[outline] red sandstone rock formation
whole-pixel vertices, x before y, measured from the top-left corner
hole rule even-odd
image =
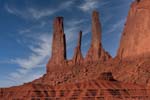
[[[129,14],[127,18],[127,20],[121,39],[120,46],[118,52],[118,57],[123,58],[130,58],[140,56],[146,56],[150,54],[150,45],[149,47],[150,39],[150,0],[136,0],[131,6]]]
[[[82,35],[82,31],[80,31],[79,34],[77,45],[75,49],[74,55],[72,61],[73,59],[73,63],[76,64],[78,63],[79,64],[83,62],[83,57],[81,51],[81,45]]]
[[[95,100],[95,99],[99,100],[103,99],[101,100],[148,100],[150,99],[148,96],[150,95],[146,92],[148,92],[145,88],[145,86],[139,85],[135,85],[127,83],[123,83],[115,81],[111,82],[111,81],[102,80],[98,79],[100,80],[93,80],[80,82],[78,83],[66,84],[54,86],[39,84],[30,84],[32,83],[22,85],[22,86],[17,87],[7,88],[0,89],[0,100],[54,100],[58,99],[63,100]]]
[[[116,81],[113,76],[111,72],[105,72],[101,73],[99,77],[98,78],[98,79],[103,80],[112,81]]]
[[[93,11],[92,18],[92,38],[91,45],[86,56],[85,60],[88,62],[89,62],[104,61],[112,57],[103,49],[101,41],[101,32],[102,34],[101,29],[102,31],[101,26],[101,25],[99,21],[99,13],[97,11]]]
[[[120,61],[116,60],[116,64],[113,63],[112,66],[113,67],[112,71],[115,78],[120,81],[129,82],[139,84],[147,85],[148,88],[150,88],[149,86],[150,76],[150,47],[149,43],[150,39],[150,0],[137,0],[132,3],[127,19],[123,33],[121,38],[120,45],[119,50],[118,48],[117,58],[121,59]]]
[[[50,66],[51,67],[53,65],[59,65],[63,64],[66,59],[66,43],[64,31],[63,22],[63,17],[58,17],[54,20],[53,27],[54,31],[53,29],[53,34],[52,49],[52,55],[50,60],[48,64],[47,65],[47,69],[48,71]]]
[[[47,73],[42,77],[29,83],[19,86],[8,88],[0,88],[0,100],[11,100],[15,99],[24,100],[31,100],[31,99],[35,100],[53,99],[51,100],[59,99],[63,100],[74,99],[89,100],[93,99],[124,100],[140,100],[150,100],[150,97],[148,97],[150,94],[149,87],[150,89],[150,56],[146,58],[140,58],[132,60],[123,60],[121,61],[117,59],[112,59],[105,62],[102,61],[109,59],[110,57],[108,53],[104,51],[101,42],[101,29],[99,21],[98,12],[94,11],[92,19],[92,41],[91,46],[85,59],[87,61],[93,62],[91,63],[84,62],[86,63],[81,64],[83,59],[81,51],[81,40],[82,32],[79,33],[79,37],[77,46],[75,49],[72,65],[64,63],[66,59],[66,48],[65,37],[63,27],[63,17],[57,17],[54,22],[54,29],[52,49],[52,56],[47,66]],[[150,1],[148,0],[137,0],[132,5],[121,41],[119,50],[118,55],[121,58],[125,58],[131,56],[136,56],[148,53],[150,46],[148,45],[145,47],[149,49],[144,49],[143,43],[144,45],[149,39],[148,29],[149,25],[149,20],[148,16]],[[55,67],[57,70],[51,71],[51,67]],[[142,38],[146,36],[144,35],[148,36],[144,39]],[[128,50],[136,50],[133,52]],[[140,53],[136,51],[141,50]],[[143,17],[144,14],[147,17]],[[97,62],[101,61],[101,63]],[[136,85],[141,84],[143,85]]]

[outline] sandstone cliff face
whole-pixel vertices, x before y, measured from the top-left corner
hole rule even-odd
[[[101,36],[102,32],[101,25],[99,21],[99,13],[97,11],[93,11],[92,18],[92,38],[91,45],[86,56],[85,61],[90,62],[103,61],[108,59],[112,57],[103,49],[101,41]]]
[[[142,57],[149,55],[150,51],[150,45],[149,47],[150,37],[150,0],[136,0],[131,6],[131,8],[129,14],[127,18],[127,20],[121,39],[120,46],[118,52],[118,57],[123,58],[130,58],[138,56],[144,56]]]
[[[63,21],[63,17],[56,17],[53,24],[53,30],[54,28],[53,32],[53,36],[52,47],[52,54],[51,59],[50,59],[48,64],[47,65],[47,70],[49,70],[52,65],[60,65],[64,63],[66,59],[66,41],[64,32]]]

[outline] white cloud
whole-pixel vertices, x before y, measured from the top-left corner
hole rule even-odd
[[[24,10],[20,10],[14,7],[10,7],[7,3],[5,6],[6,11],[10,13],[11,14],[13,14],[20,17],[27,19],[33,19],[37,20],[43,17],[49,16],[52,15],[58,11],[54,9],[52,9],[48,8],[50,9],[39,10],[35,8],[25,8]]]
[[[74,35],[78,36],[78,34],[80,30],[83,32],[83,36],[85,35],[91,31],[91,26],[90,26],[90,23],[88,23],[88,21],[90,22],[89,20],[86,19],[81,19],[81,20],[72,20],[72,21],[69,21],[69,23],[67,23],[68,24],[68,26],[71,26],[68,29],[66,33],[73,33]],[[72,36],[72,38],[70,40],[72,40],[72,38],[74,38],[74,36]],[[88,24],[85,25],[85,23],[88,23]],[[72,22],[70,23],[70,22]],[[84,23],[84,24],[83,24]]]
[[[53,9],[47,9],[39,11],[38,9],[30,8],[28,10],[28,14],[29,12],[34,19],[39,19],[43,17],[52,15],[58,11],[59,10]]]
[[[5,8],[9,13],[14,14],[16,13],[16,10],[14,9],[10,9],[6,3]]]
[[[112,27],[110,27],[110,29],[106,32],[104,33],[108,34],[113,32],[117,30],[118,30],[118,28],[123,26],[125,22],[126,18],[124,18],[120,20],[119,21],[112,25]]]
[[[42,71],[38,70],[39,71],[27,70],[25,71],[24,69],[18,69],[16,72],[13,72],[8,75],[5,80],[7,80],[7,84],[3,84],[3,83],[5,83],[4,79],[1,83],[3,87],[14,86],[21,85],[21,84],[33,81],[35,79],[39,79],[37,78],[42,77],[43,73]],[[21,74],[20,71],[20,70],[21,70]]]
[[[79,4],[79,9],[80,9],[85,12],[89,12],[93,10],[103,6],[109,3],[109,1],[104,1],[104,2],[101,0],[84,0],[84,3],[80,5]]]
[[[40,65],[44,65],[42,64],[46,62],[44,62],[45,60],[45,59],[49,57],[51,52],[51,38],[52,40],[51,36],[48,36],[47,35],[39,37],[40,41],[39,39],[39,43],[37,43],[38,47],[29,46],[29,47],[32,52],[27,58],[20,58],[14,59],[11,61],[17,64],[21,67],[26,69],[30,69],[38,67],[43,67]]]
[[[81,30],[82,31],[81,29],[83,29],[83,23],[86,23],[88,21],[84,19],[77,20],[79,19],[73,19],[66,22],[67,29],[65,29],[66,36],[67,38],[67,42],[69,42],[69,43],[75,40],[76,40],[76,39],[78,36],[79,31]]]
[[[61,4],[59,8],[57,9],[61,10],[64,9],[68,9],[68,7],[70,7],[73,3],[74,5],[74,1],[73,0],[69,0]]]
[[[26,17],[24,16],[25,14],[24,15],[22,11],[20,11],[19,9],[16,9],[15,7],[10,7],[8,4],[5,4],[4,8],[5,7],[5,10],[9,13],[18,16]],[[25,12],[24,13],[25,13]]]
[[[73,0],[72,1],[68,1],[61,4],[56,8],[58,9],[54,8],[49,8],[41,9],[30,7],[25,7],[25,8],[21,10],[11,6],[10,7],[7,3],[5,6],[6,11],[17,16],[19,16],[23,18],[32,19],[38,20],[39,19],[45,17],[50,16],[54,14],[55,14],[55,13],[68,8],[69,7],[74,3]]]
[[[21,74],[25,74],[29,71],[26,69],[20,68],[22,69],[17,69],[17,71]]]
[[[18,30],[18,33],[22,35],[25,34],[31,33],[35,30],[40,29],[40,30],[45,29],[45,27],[47,24],[48,26],[50,21],[46,21],[42,20],[36,23],[37,24],[32,25],[29,27],[28,27],[21,29]],[[26,36],[27,36],[27,35],[26,34]]]
[[[10,76],[16,79],[20,78],[20,74],[15,72],[11,73],[10,72]]]
[[[20,34],[32,32],[31,31],[30,29],[26,29],[24,30],[20,30],[19,32]]]
[[[80,8],[80,9],[86,12],[87,11],[92,10],[96,8],[98,8],[98,0],[84,0],[84,3],[78,7]]]
[[[76,19],[73,19],[66,22],[67,27],[68,26],[73,27],[83,24],[81,23],[84,23],[88,20],[84,19],[78,19],[80,20]]]
[[[15,70],[16,71],[10,73],[7,77],[7,80],[10,81],[10,84],[5,85],[8,86],[10,86],[19,85],[23,83],[29,82],[42,76],[45,73],[41,70],[36,70],[36,71],[34,70],[41,67],[43,69],[42,67],[46,67],[47,59],[48,61],[51,51],[51,38],[52,40],[51,36],[47,35],[43,35],[39,37],[36,39],[40,42],[37,42],[38,47],[30,46],[29,47],[32,52],[27,58],[19,58],[11,60],[11,64],[12,62],[19,65],[19,68]]]

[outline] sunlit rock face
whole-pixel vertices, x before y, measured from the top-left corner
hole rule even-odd
[[[56,17],[53,24],[53,34],[52,49],[52,55],[50,59],[48,64],[47,65],[47,70],[48,72],[51,68],[50,69],[51,65],[60,65],[64,63],[66,59],[66,41],[64,31],[63,21],[63,17]]]
[[[86,62],[91,62],[102,61],[107,60],[112,57],[103,49],[101,39],[102,31],[101,24],[99,20],[99,13],[97,11],[93,11],[92,16],[92,37],[91,44],[85,59]]]
[[[136,0],[131,6],[127,19],[123,33],[121,38],[120,45],[118,52],[118,57],[123,58],[130,58],[138,56],[142,56],[144,57],[149,55],[150,53],[150,45],[149,47],[150,39],[150,0]]]

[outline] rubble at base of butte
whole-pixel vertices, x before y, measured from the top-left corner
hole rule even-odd
[[[82,31],[79,31],[77,44],[74,50],[73,56],[71,60],[67,60],[66,55],[66,41],[65,37],[63,21],[63,17],[56,17],[53,24],[53,32],[52,51],[52,55],[47,65],[47,73],[40,78],[28,83],[19,86],[7,88],[0,88],[0,100],[10,100],[14,99],[25,100],[37,99],[44,100],[47,96],[51,100],[57,100],[55,99],[64,100],[71,100],[76,98],[78,100],[94,100],[89,98],[107,100],[150,100],[150,47],[149,43],[150,39],[150,0],[135,0],[132,4],[128,15],[124,30],[122,34],[119,48],[116,57],[112,58],[109,53],[105,51],[102,45],[101,39],[102,31],[101,24],[99,18],[99,14],[97,11],[93,11],[92,18],[92,35],[90,47],[85,57],[84,58],[81,51]]]

